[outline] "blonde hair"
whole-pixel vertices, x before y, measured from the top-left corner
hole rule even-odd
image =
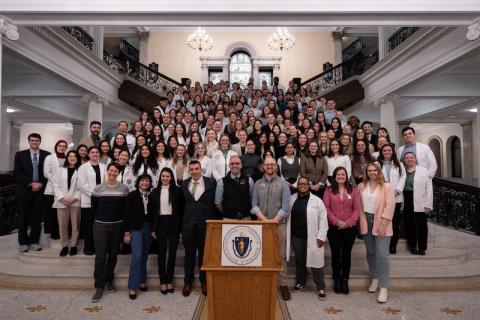
[[[363,184],[366,185],[370,179],[368,176],[368,168],[370,167],[374,167],[377,171],[378,175],[376,179],[376,183],[380,186],[383,187],[383,184],[386,182],[384,177],[383,172],[380,166],[376,162],[372,162],[367,165],[363,179]]]

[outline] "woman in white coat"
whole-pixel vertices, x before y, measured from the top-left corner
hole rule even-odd
[[[93,229],[94,215],[91,206],[91,195],[96,186],[104,182],[106,170],[106,166],[99,162],[100,158],[100,152],[99,147],[91,146],[88,151],[89,161],[80,166],[78,170],[78,177],[77,179],[78,187],[81,193],[80,203],[81,207],[81,224],[84,241],[84,247],[83,251],[85,255],[93,255],[95,252],[93,234]]]
[[[72,256],[77,254],[77,246],[79,237],[80,213],[80,191],[77,184],[78,173],[78,169],[80,165],[80,158],[76,151],[71,150],[67,153],[65,163],[58,171],[53,181],[54,199],[53,208],[57,208],[57,214],[59,226],[60,239],[62,248],[59,256],[66,256],[68,253]],[[68,237],[69,222],[71,221],[72,230],[70,244]],[[69,250],[69,243],[70,245],[70,253]]]
[[[226,175],[229,170],[228,166],[230,157],[237,154],[235,151],[231,150],[231,145],[229,136],[223,133],[219,141],[219,146],[218,150],[213,153],[212,158],[213,167],[212,174],[213,178],[217,181],[221,179],[226,176]]]
[[[58,174],[59,170],[63,165],[65,161],[65,152],[67,149],[67,142],[64,140],[58,140],[54,147],[54,153],[49,155],[45,158],[43,170],[45,178],[48,179],[44,192],[45,196],[45,209],[44,225],[45,233],[50,234],[51,239],[58,240],[59,238],[59,227],[57,217],[57,213],[53,206],[54,200],[54,192],[53,187],[54,179]]]
[[[200,142],[195,145],[195,160],[199,161],[201,164],[202,171],[202,175],[211,178],[212,176],[213,164],[212,159],[207,156],[206,154],[207,150],[206,145],[202,142]]]
[[[317,295],[320,300],[326,300],[324,276],[324,247],[328,229],[327,211],[321,199],[310,192],[309,187],[309,182],[307,177],[302,176],[298,180],[297,184],[298,192],[292,195],[290,201],[290,213],[287,219],[287,230],[286,257],[288,262],[290,255],[290,245],[292,245],[295,254],[296,268],[296,282],[295,291],[300,291],[305,287],[307,271],[307,267],[311,267],[312,272],[317,291]]]
[[[392,221],[393,234],[390,241],[389,250],[390,254],[396,254],[396,249],[399,237],[401,216],[400,208],[403,202],[403,190],[405,183],[406,174],[404,165],[398,159],[396,155],[394,145],[389,143],[381,147],[377,158],[377,162],[381,168],[386,182],[390,183],[394,189],[396,200],[396,204],[394,214]],[[383,139],[385,137],[379,137]]]
[[[129,165],[130,153],[128,149],[124,149],[119,152],[118,159],[116,162],[118,165],[120,173],[119,174],[117,178],[117,181],[121,183],[126,184],[129,188],[130,192],[131,191],[135,190],[135,183],[134,176],[132,171],[132,167]]]
[[[427,222],[427,216],[433,207],[433,194],[432,181],[430,177],[430,172],[425,168],[416,164],[417,160],[415,154],[411,152],[404,153],[404,160],[406,168],[406,179],[403,191],[404,199],[404,207],[405,231],[408,245],[412,254],[417,254],[424,255],[427,248],[428,229]]]

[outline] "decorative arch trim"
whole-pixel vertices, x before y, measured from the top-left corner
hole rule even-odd
[[[247,42],[235,42],[229,45],[226,49],[225,53],[225,57],[229,57],[233,55],[234,53],[239,51],[243,51],[247,53],[252,57],[256,57],[257,55],[256,51],[252,45]]]

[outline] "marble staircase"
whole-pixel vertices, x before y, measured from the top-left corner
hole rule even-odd
[[[408,290],[435,290],[480,288],[480,241],[480,237],[474,236],[430,224],[429,248],[426,256],[411,255],[406,249],[405,240],[400,240],[396,255],[391,255],[391,289]],[[46,235],[41,239],[45,249],[39,252],[18,253],[16,249],[16,234],[0,237],[0,286],[54,288],[89,288],[93,286],[93,274],[94,256],[86,256],[81,253],[75,256],[59,257],[60,245],[58,241],[49,240]],[[369,282],[368,277],[368,272],[363,241],[357,239],[352,254],[352,262],[350,286],[353,290],[366,288]],[[120,287],[126,287],[127,283],[130,260],[130,255],[119,255],[116,271],[116,284]],[[180,242],[177,254],[175,282],[179,285],[183,284],[183,271],[184,251],[183,246]],[[159,287],[156,263],[156,255],[150,255],[148,263],[148,274],[150,287]],[[327,243],[325,251],[325,271],[327,286],[331,286],[330,250]],[[288,264],[289,283],[292,287],[295,283],[294,255]],[[449,241],[444,237],[450,237],[454,242],[449,245]],[[309,279],[308,286],[313,286],[313,282]]]

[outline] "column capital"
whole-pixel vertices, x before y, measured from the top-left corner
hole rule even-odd
[[[86,122],[77,120],[73,120],[69,122],[74,126],[80,126],[86,124],[84,123]]]
[[[0,17],[0,34],[5,36],[9,39],[14,41],[19,39],[19,34],[16,26],[8,21],[5,17],[1,16]]]
[[[138,37],[140,41],[144,41],[149,39],[150,32],[148,31],[141,31],[137,32]]]
[[[400,101],[400,96],[397,94],[388,94],[384,96],[383,96],[378,99],[377,98],[376,104],[380,106],[380,105],[389,103],[393,103],[395,105],[399,103]]]
[[[101,104],[104,106],[108,105],[109,103],[109,101],[105,98],[99,96],[95,94],[89,93],[90,94],[85,94],[82,98],[82,100],[88,103],[93,102]]]
[[[12,128],[20,129],[23,125],[23,122],[17,121],[11,121]]]
[[[471,121],[466,121],[459,124],[461,125],[459,126],[464,127],[471,126],[473,122]]]
[[[477,40],[480,36],[480,19],[473,24],[467,27],[466,39],[472,41]]]
[[[343,36],[343,32],[341,31],[332,31],[331,33],[333,40],[341,40]]]

